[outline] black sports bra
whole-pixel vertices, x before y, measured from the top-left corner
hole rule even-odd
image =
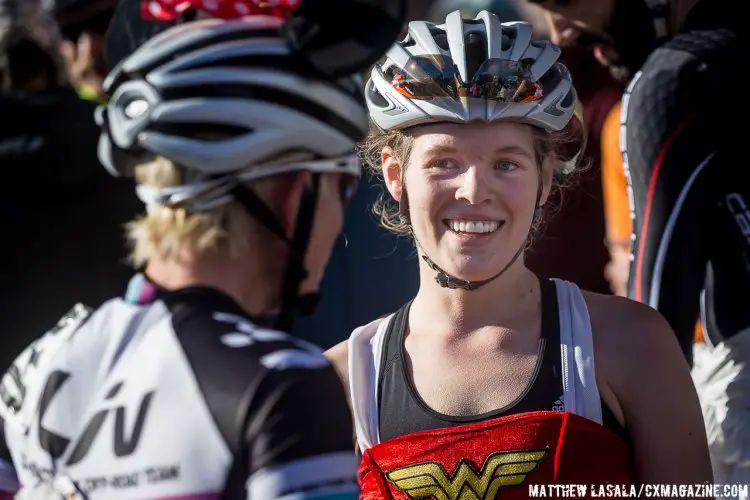
[[[563,403],[560,399],[563,393],[561,372],[560,329],[556,286],[552,280],[540,280],[542,295],[542,323],[538,361],[535,370],[524,391],[509,405],[483,414],[464,417],[446,415],[432,409],[421,399],[414,386],[405,362],[404,343],[408,314],[411,302],[407,303],[396,312],[385,334],[378,386],[379,430],[381,441],[424,430],[462,425],[514,414],[535,411],[562,411]],[[622,437],[627,438],[626,430],[621,426],[607,405],[602,402],[603,422],[605,426]]]

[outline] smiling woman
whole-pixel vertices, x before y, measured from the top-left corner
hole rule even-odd
[[[545,203],[551,185],[553,156],[536,157],[531,126],[507,122],[479,123],[465,125],[448,123],[423,126],[414,131],[414,148],[411,162],[413,167],[401,173],[401,164],[393,151],[386,148],[383,152],[384,177],[390,193],[403,199],[408,188],[409,198],[403,202],[410,212],[422,212],[411,219],[412,231],[423,252],[442,264],[446,274],[477,282],[486,278],[488,269],[506,269],[521,255],[537,209]],[[486,232],[485,227],[495,229]]]
[[[579,136],[570,129],[549,132],[533,127],[529,127],[532,139],[530,147],[512,143],[505,147],[498,146],[496,153],[500,155],[514,152],[532,160],[541,168],[541,160],[551,153],[555,153],[555,159],[550,187],[550,194],[571,185],[576,173],[586,167],[586,162],[577,155],[570,155],[571,148],[580,151]],[[359,146],[359,152],[363,159],[363,166],[374,176],[383,178],[382,161],[382,152],[387,149],[402,169],[401,173],[405,174],[409,166],[416,137],[435,130],[435,126],[425,125],[404,130],[396,129],[385,131],[373,130]],[[380,220],[383,227],[399,236],[412,236],[411,227],[399,210],[399,205],[390,195],[384,192],[373,206],[373,210]],[[534,226],[530,235],[530,240],[543,219],[543,214],[539,214],[534,220]],[[429,150],[429,154],[439,153],[441,149]],[[498,137],[502,137],[502,133],[491,138],[492,142]]]
[[[549,41],[535,40],[528,23],[502,23],[488,11],[465,21],[457,10],[446,17],[444,25],[412,21],[406,39],[395,44],[373,70],[365,92],[375,130],[360,148],[371,170],[381,175],[391,201],[376,208],[386,228],[414,238],[419,257],[420,287],[415,298],[391,315],[354,330],[349,340],[331,349],[328,355],[349,387],[361,460],[362,499],[464,498],[466,484],[479,498],[496,498],[502,480],[492,481],[488,477],[514,477],[513,484],[694,483],[712,478],[701,414],[690,376],[672,333],[657,312],[629,300],[585,292],[569,281],[540,279],[524,265],[524,251],[553,188],[577,163],[563,150],[578,100],[570,74],[558,60],[561,50]],[[527,486],[503,490],[503,498],[528,498]]]
[[[497,263],[494,268],[505,270],[513,264],[527,247],[535,230],[542,221],[542,209],[551,191],[560,188],[576,166],[575,160],[562,161],[563,148],[571,142],[572,134],[566,131],[548,132],[526,124],[504,121],[489,122],[477,121],[468,124],[446,123],[428,124],[407,129],[371,133],[361,148],[367,166],[373,174],[382,176],[388,188],[391,201],[383,194],[374,207],[384,227],[400,235],[412,235],[426,255],[438,256],[441,250],[430,247],[430,237],[422,234],[423,228],[408,216],[409,212],[429,210],[422,200],[423,187],[441,188],[455,202],[457,196],[471,201],[465,206],[488,205],[489,200],[475,199],[490,196],[494,185],[502,192],[499,196],[510,203],[484,214],[482,209],[451,208],[444,211],[437,229],[446,231],[448,250],[450,238],[477,252],[482,248],[488,249]],[[452,269],[460,264],[447,257],[436,261],[446,264],[444,276],[480,280],[486,278],[480,269],[473,271]],[[495,236],[506,238],[500,247]],[[479,266],[479,260],[472,259],[473,267]],[[408,185],[409,197],[404,197]]]

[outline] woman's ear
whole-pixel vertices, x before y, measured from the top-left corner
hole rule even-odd
[[[310,179],[310,172],[296,172],[259,180],[254,182],[253,188],[260,198],[277,217],[287,237],[292,238],[294,234],[298,212],[305,185]]]
[[[402,167],[392,148],[386,146],[381,152],[381,162],[384,180],[386,186],[394,200],[399,201],[401,200],[403,186],[402,171]]]
[[[541,198],[538,205],[542,206],[545,204],[550,194],[554,176],[554,172],[557,161],[557,157],[554,152],[550,152],[545,158],[542,164],[541,171],[542,189]]]

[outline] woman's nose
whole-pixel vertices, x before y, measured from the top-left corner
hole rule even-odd
[[[456,199],[460,201],[462,200],[471,205],[479,205],[485,202],[489,202],[490,197],[487,180],[483,178],[479,168],[475,167],[470,167],[460,176],[459,181],[460,183],[456,192]]]

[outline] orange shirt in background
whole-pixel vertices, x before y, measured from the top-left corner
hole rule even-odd
[[[620,135],[620,124],[621,102],[614,106],[605,119],[601,135],[601,158],[602,182],[607,238],[610,244],[629,245],[632,229],[630,210],[630,205],[627,188],[627,179],[625,175],[619,141]],[[699,343],[704,342],[703,331],[699,319],[696,324],[694,342]]]
[[[607,230],[607,237],[610,243],[614,244],[618,243],[625,244],[629,243],[632,230],[630,211],[630,206],[627,189],[627,181],[624,171],[619,141],[620,133],[620,123],[621,101],[612,108],[604,122],[601,138],[601,161],[604,207]]]

